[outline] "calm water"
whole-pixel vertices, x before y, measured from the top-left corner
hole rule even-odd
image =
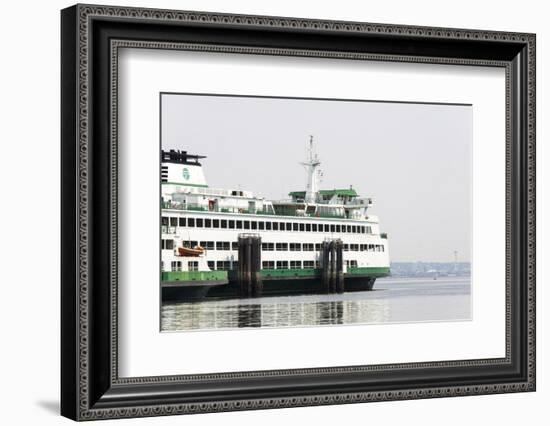
[[[161,331],[207,330],[249,327],[292,327],[326,325],[432,321],[446,321],[467,320],[471,319],[470,277],[440,278],[436,280],[413,278],[390,278],[377,279],[374,291],[359,292],[329,295],[314,295],[225,300],[213,300],[195,303],[165,303],[161,309]]]

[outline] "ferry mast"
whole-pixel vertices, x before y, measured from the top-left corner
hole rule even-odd
[[[314,150],[313,143],[313,137],[311,134],[310,137],[308,151],[308,157],[307,161],[299,163],[306,169],[307,177],[305,199],[305,203],[315,203],[317,198],[318,186],[318,175],[319,171],[318,168],[320,164],[321,164],[317,155]]]

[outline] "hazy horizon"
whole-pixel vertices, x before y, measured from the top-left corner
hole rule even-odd
[[[472,105],[461,105],[339,101],[218,96],[199,96],[183,94],[162,94],[162,149],[177,149],[208,156],[202,162],[208,186],[223,188],[241,188],[270,199],[288,198],[289,191],[304,190],[306,183],[305,171],[299,162],[304,160],[309,135],[313,135],[323,174],[320,189],[349,188],[351,184],[360,195],[374,197],[374,204],[369,213],[379,216],[381,232],[388,233],[391,262],[453,262],[456,249],[459,262],[471,262]]]

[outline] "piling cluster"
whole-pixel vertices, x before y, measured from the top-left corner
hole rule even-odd
[[[261,295],[263,287],[261,275],[261,236],[254,234],[243,234],[238,237],[238,271],[237,279],[242,297],[256,297]]]
[[[343,293],[345,289],[343,267],[343,242],[339,238],[334,240],[325,240],[322,244],[321,251],[322,273],[322,285],[326,293]]]

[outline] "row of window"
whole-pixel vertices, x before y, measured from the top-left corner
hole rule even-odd
[[[213,219],[208,218],[168,217],[163,216],[161,219],[162,226],[169,227],[212,228],[247,230],[287,231],[318,232],[329,232],[371,234],[372,230],[371,226],[357,225],[333,224],[304,223],[296,222],[255,221],[251,220]]]
[[[321,243],[266,243],[262,243],[262,251],[315,251],[319,252],[321,249]],[[220,241],[199,241],[201,242],[191,241],[184,243],[192,247],[199,245],[207,250],[218,250],[223,251],[238,250],[238,242]],[[375,244],[343,244],[343,251],[355,251],[384,252],[384,246]],[[174,247],[173,240],[165,240],[163,239],[161,243],[162,249],[172,250]]]
[[[217,270],[231,270],[231,262],[229,261],[218,261],[216,262],[212,261],[208,261],[208,267],[212,270],[216,269]],[[238,265],[238,262],[233,262],[233,269],[236,269]]]
[[[307,269],[320,268],[320,261],[298,261],[292,260],[294,261],[262,261],[262,269],[303,269],[301,268]]]
[[[262,269],[307,269],[320,268],[320,261],[295,261],[297,260],[287,261],[283,260],[281,261],[262,261]],[[231,266],[231,262],[227,261],[208,261],[208,267],[212,270],[226,270],[237,269],[238,265],[238,262],[234,262]],[[171,261],[171,272],[182,271],[182,261]],[[188,271],[198,271],[198,261],[187,261]],[[357,260],[347,260],[345,263],[347,267],[357,267]],[[161,268],[164,270],[164,263],[162,262]]]
[[[307,269],[320,268],[320,261],[301,261],[297,260],[287,261],[283,260],[281,261],[262,261],[262,269]],[[347,267],[357,267],[358,264],[356,260],[346,260],[345,263]]]
[[[198,271],[199,269],[199,262],[197,261],[187,261],[188,271]],[[172,261],[171,264],[171,271],[175,272],[176,271],[181,271],[182,269],[182,261]],[[161,268],[164,272],[164,262],[161,262]]]
[[[323,244],[319,243],[262,243],[262,251],[315,251],[319,252]],[[384,246],[375,244],[343,244],[343,251],[361,251],[380,252],[384,252]]]

